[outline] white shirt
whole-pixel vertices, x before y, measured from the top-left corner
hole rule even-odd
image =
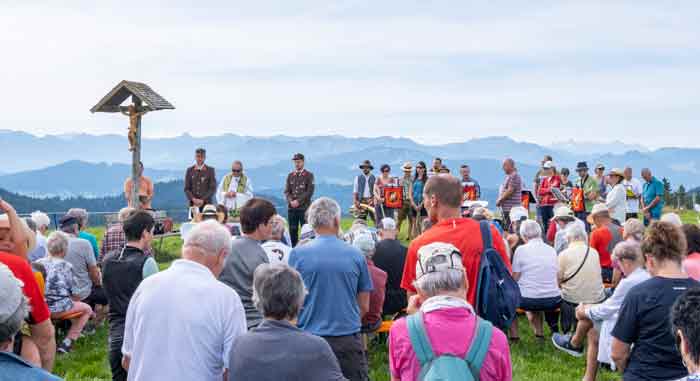
[[[621,225],[626,221],[625,217],[626,217],[627,208],[626,199],[626,191],[624,187],[621,182],[612,188],[607,194],[605,203],[609,211],[612,218],[617,220]]]
[[[234,197],[226,197],[226,193],[231,192],[236,192],[241,178],[240,176],[236,177],[233,175],[228,189],[224,189],[225,176],[219,184],[216,194],[216,199],[218,204],[223,205],[229,210],[232,209],[240,209],[246,201],[254,197],[253,191],[252,180],[248,177],[246,182],[246,186],[243,192]]]
[[[361,174],[355,177],[353,187],[353,193],[355,193],[359,194],[359,176],[363,176],[365,179],[365,186],[361,197],[359,197],[360,199],[365,198],[370,198],[371,196],[371,192],[370,188],[369,179],[371,175],[371,173],[368,175],[363,174],[365,173],[361,173]]]
[[[556,251],[550,246],[544,243],[542,239],[534,239],[518,247],[515,252],[513,259],[512,269],[514,273],[520,273],[520,279],[517,281],[520,288],[521,295],[526,298],[548,298],[560,296],[560,291],[557,284],[557,274],[559,269]]]
[[[239,296],[234,290],[217,280],[208,268],[195,262],[182,259],[174,261],[169,269],[143,280],[130,301],[126,318],[122,353],[130,357],[128,380],[188,380],[221,381],[225,368],[228,368],[229,352],[235,340],[246,332],[245,313]]]
[[[271,264],[277,263],[281,263],[288,264],[289,255],[292,249],[292,248],[286,245],[279,241],[274,241],[270,240],[272,241],[267,241],[261,245],[266,253]]]
[[[633,287],[651,278],[647,271],[642,268],[639,268],[621,280],[610,298],[603,303],[591,306],[586,311],[586,315],[592,320],[602,321],[599,338],[599,347],[598,360],[605,363],[613,364],[611,357],[612,331],[617,321],[620,309],[626,295]]]
[[[625,278],[621,279],[618,285],[615,289],[611,297],[607,299],[602,303],[591,306],[586,310],[587,316],[592,320],[597,320],[599,321],[612,319],[617,320],[618,314],[624,300],[628,292],[635,286],[651,278],[646,270],[640,267],[634,271]]]
[[[622,183],[625,189],[627,198],[626,202],[627,206],[626,207],[627,213],[639,213],[640,207],[640,198],[643,191],[643,187],[641,182],[637,178],[633,178],[630,180],[623,180]],[[636,198],[629,198],[632,196],[636,196]]]

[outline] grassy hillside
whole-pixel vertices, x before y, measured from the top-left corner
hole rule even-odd
[[[572,357],[554,349],[549,340],[542,344],[536,342],[526,319],[523,315],[519,320],[520,342],[511,346],[511,352],[514,380],[523,381],[552,381],[581,379],[585,365],[585,359]],[[94,336],[82,338],[75,344],[73,352],[57,358],[55,373],[68,381],[107,380],[111,379],[108,361],[107,342],[107,327],[101,327]],[[377,340],[370,346],[370,376],[373,381],[390,381],[388,370],[387,347],[384,340]],[[174,259],[178,258],[182,242],[178,237],[163,240],[162,245],[157,240],[153,245],[161,269],[167,268]],[[608,371],[601,371],[598,377],[598,381],[608,381],[619,380],[621,376]],[[698,223],[698,213],[686,211],[680,214],[685,223]],[[90,229],[98,238],[102,238],[104,229],[99,227]],[[343,220],[343,229],[349,228],[351,220]]]

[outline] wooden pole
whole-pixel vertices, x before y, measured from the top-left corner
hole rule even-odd
[[[132,154],[132,189],[130,197],[131,201],[131,205],[138,209],[141,209],[141,204],[139,198],[139,191],[140,181],[139,174],[141,158],[141,114],[137,118],[136,140]],[[139,113],[141,108],[142,102],[138,97],[132,95],[132,101],[136,108],[136,112]]]

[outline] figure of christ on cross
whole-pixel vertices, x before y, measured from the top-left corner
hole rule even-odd
[[[128,137],[130,145],[129,151],[133,152],[135,149],[137,141],[138,119],[141,116],[147,113],[147,111],[137,112],[137,108],[134,104],[128,105],[128,111],[120,111],[125,115],[129,117],[129,128]]]

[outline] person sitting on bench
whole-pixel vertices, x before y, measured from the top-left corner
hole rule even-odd
[[[71,352],[73,342],[79,338],[83,329],[90,318],[93,312],[89,305],[81,301],[76,292],[76,281],[72,271],[73,265],[64,259],[69,247],[69,236],[61,232],[53,232],[47,240],[47,246],[48,256],[37,261],[46,269],[45,297],[50,310],[52,319],[60,320],[69,319],[72,323],[66,336],[57,348],[58,354]]]

